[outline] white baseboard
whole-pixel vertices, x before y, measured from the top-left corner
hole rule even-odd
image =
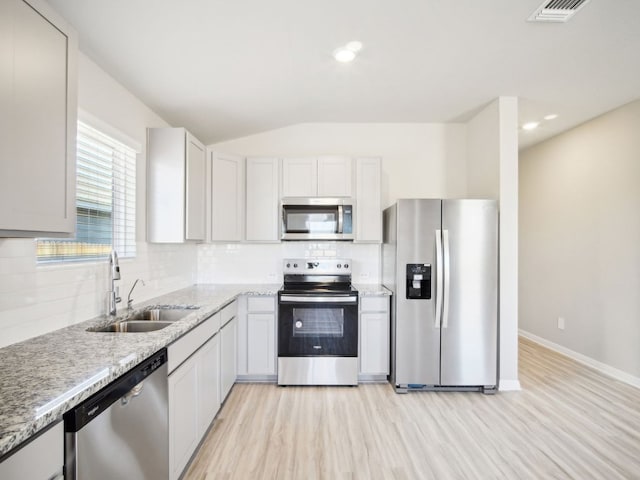
[[[507,379],[500,379],[499,384],[499,391],[519,391],[521,390],[521,386],[519,380]]]
[[[519,335],[579,362],[615,379],[640,389],[640,378],[584,355],[531,333],[523,330],[519,328]]]

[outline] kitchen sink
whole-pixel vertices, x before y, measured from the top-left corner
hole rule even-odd
[[[88,331],[95,332],[150,332],[160,330],[185,317],[200,307],[173,307],[155,306],[157,307],[135,312],[127,317],[123,318],[103,327],[97,328],[89,328]]]
[[[179,320],[188,315],[195,309],[189,307],[188,309],[182,308],[177,309],[175,308],[153,308],[155,309],[144,310],[136,313],[127,318],[126,321],[158,321],[173,322]]]
[[[92,330],[90,331],[99,332],[129,332],[133,333],[138,332],[147,332],[156,331],[165,328],[173,323],[172,321],[159,321],[137,320],[128,320],[113,323],[104,327]]]

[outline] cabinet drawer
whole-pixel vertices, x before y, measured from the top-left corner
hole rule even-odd
[[[372,297],[362,297],[360,301],[361,303],[361,311],[384,312],[388,311],[389,307],[389,296],[379,296],[375,297],[371,296]]]
[[[225,307],[219,312],[220,318],[220,328],[227,324],[230,320],[237,316],[237,301],[233,301],[233,302]]]
[[[211,337],[218,332],[220,325],[220,314],[217,313],[173,343],[168,346],[168,373],[170,373],[180,365]]]
[[[253,297],[249,296],[248,299],[248,312],[275,312],[275,298],[272,296],[257,296]]]

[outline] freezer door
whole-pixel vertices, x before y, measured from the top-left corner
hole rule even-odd
[[[397,206],[396,265],[396,278],[394,295],[395,309],[393,322],[395,345],[395,361],[393,365],[395,369],[392,376],[396,385],[406,386],[411,384],[424,385],[437,385],[439,381],[440,331],[439,320],[436,320],[436,282],[432,280],[429,298],[407,299],[407,264],[427,264],[431,266],[431,277],[436,278],[436,231],[440,229],[441,209],[441,200],[420,200],[398,200]]]
[[[445,287],[441,336],[441,386],[492,386],[497,384],[498,290],[498,219],[497,202],[492,200],[443,200],[442,217]]]

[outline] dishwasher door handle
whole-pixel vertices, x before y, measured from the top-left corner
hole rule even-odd
[[[141,395],[144,385],[144,380],[143,380],[132,388],[131,390],[121,397],[121,405],[126,406],[131,400],[132,399],[140,395]]]

